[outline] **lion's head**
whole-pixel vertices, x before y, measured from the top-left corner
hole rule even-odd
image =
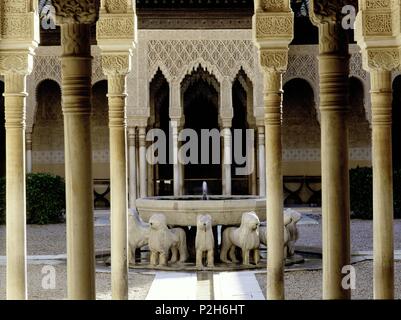
[[[260,223],[260,221],[256,213],[254,212],[247,212],[242,215],[241,226],[251,231],[255,231],[258,230]]]
[[[198,230],[206,231],[211,229],[212,227],[212,217],[209,215],[198,215],[197,218],[197,226]]]
[[[161,214],[156,214],[152,215],[149,221],[150,227],[153,230],[158,230],[167,229],[167,224],[165,215]]]

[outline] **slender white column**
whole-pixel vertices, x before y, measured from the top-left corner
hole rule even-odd
[[[266,196],[266,169],[265,154],[266,156],[265,149],[265,131],[264,127],[259,127],[258,130],[258,160],[259,182],[259,194],[262,198]]]
[[[108,81],[109,117],[110,143],[110,169],[111,191],[111,254],[112,288],[112,299],[117,300],[128,299],[128,228],[127,211],[128,207],[127,188],[127,161],[126,148],[127,144],[126,137],[126,118],[125,114],[126,106],[126,74],[108,74]]]
[[[185,177],[184,164],[183,165],[180,161],[179,164],[179,194],[180,196],[184,195],[184,182]],[[179,148],[181,148],[182,142],[179,142],[178,144]],[[179,130],[180,133],[183,128],[184,127],[182,127],[180,127]]]
[[[27,280],[26,275],[27,271],[26,260],[26,217],[25,170],[25,123],[26,101],[26,75],[20,74],[10,73],[5,75],[5,119],[6,141],[6,245],[7,267],[6,273],[7,299],[12,300],[22,300],[27,299]]]
[[[224,176],[224,187],[223,194],[226,195],[231,195],[231,190],[232,184],[231,175],[232,153],[232,136],[230,127],[224,127],[223,129],[224,145],[224,159],[223,168]]]
[[[61,25],[61,40],[63,52],[62,58],[62,94],[64,121],[65,151],[65,157],[67,229],[67,267],[68,299],[75,300],[95,299],[95,265],[94,242],[93,194],[91,128],[91,86],[92,64],[90,41],[90,24],[69,23]]]
[[[139,127],[139,157],[140,162],[139,166],[140,174],[140,194],[141,198],[147,197],[147,170],[146,149],[146,128],[144,127]]]
[[[373,173],[373,211],[374,216],[373,220],[374,242],[374,299],[394,299],[394,232],[393,219],[394,215],[393,206],[393,181],[392,158],[392,96],[391,71],[372,70],[371,74],[372,118],[372,151]]]
[[[178,155],[179,149],[178,134],[179,136],[178,127],[178,121],[176,120],[171,120],[172,131],[173,147],[173,172],[174,182],[173,180],[174,185],[173,188],[174,192],[174,196],[179,196],[180,194],[180,167]]]
[[[137,190],[137,183],[136,166],[137,168],[136,161],[136,132],[135,128],[130,128],[129,131],[129,186],[129,207],[132,208],[136,208]]]
[[[32,133],[26,133],[26,172],[28,173],[32,173]]]

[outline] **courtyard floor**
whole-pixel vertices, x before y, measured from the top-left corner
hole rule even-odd
[[[266,274],[262,271],[227,272],[217,273],[189,273],[131,270],[129,276],[129,299],[168,299],[172,300],[191,299],[263,299],[265,291]],[[66,265],[65,261],[66,243],[66,231],[65,224],[42,226],[27,226],[28,272],[28,290],[30,299],[64,299],[66,295]],[[372,299],[372,262],[369,257],[373,248],[372,235],[372,221],[352,220],[351,225],[353,254],[362,254],[367,259],[355,264],[357,275],[357,287],[353,294],[354,299]],[[309,271],[301,268],[296,271],[286,272],[285,278],[286,288],[286,299],[321,299],[322,275],[322,270]],[[299,224],[300,237],[297,246],[321,248],[321,221],[320,216],[316,211],[304,213],[316,223]],[[98,263],[96,277],[97,299],[111,299],[111,294],[110,268]],[[97,252],[110,248],[110,235],[108,223],[101,218],[96,220],[95,235],[95,244]],[[0,299],[5,299],[5,226],[0,226]],[[43,266],[53,266],[56,273],[56,289],[42,289]],[[401,261],[397,261],[395,268],[396,298],[401,299]],[[395,250],[401,250],[401,220],[395,220]],[[173,294],[169,289],[172,280],[176,289]],[[220,289],[230,284],[230,290]],[[397,259],[401,257],[397,253]],[[96,216],[102,217],[102,214]]]

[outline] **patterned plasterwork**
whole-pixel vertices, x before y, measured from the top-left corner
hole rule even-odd
[[[181,83],[184,78],[200,65],[214,76],[220,84],[224,81],[233,81],[242,67],[254,88],[253,97],[253,105],[254,115],[258,123],[263,123],[264,110],[263,103],[263,88],[262,73],[258,63],[257,51],[252,42],[252,30],[246,30],[156,30],[139,30],[137,49],[133,51],[132,64],[132,70],[127,79],[128,96],[127,103],[129,124],[134,126],[145,123],[150,115],[149,90],[149,85],[157,70],[161,70],[172,88],[180,91],[180,87],[176,83]],[[61,85],[60,47],[39,47],[36,53],[32,75],[28,79],[28,90],[30,95],[28,99],[27,126],[28,131],[32,129],[36,107],[35,91],[38,84],[45,79],[52,79]],[[315,98],[315,105],[319,106],[318,48],[314,44],[303,46],[290,46],[288,71],[284,74],[284,83],[296,78],[301,78],[309,82],[314,90]],[[369,90],[370,86],[368,74],[363,70],[359,46],[351,45],[350,75],[359,78],[364,85],[365,93],[365,109],[367,113],[367,119],[370,120],[370,99]],[[94,45],[92,49],[93,63],[93,83],[106,79],[103,73],[100,61],[100,49]]]

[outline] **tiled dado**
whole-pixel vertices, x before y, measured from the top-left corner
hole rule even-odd
[[[56,151],[32,151],[32,160],[34,164],[64,164],[64,151],[60,151],[54,150]],[[92,153],[92,161],[95,163],[109,163],[109,150],[94,150]]]
[[[320,149],[285,149],[283,152],[283,161],[321,161],[321,154]],[[351,148],[349,151],[349,159],[353,161],[371,161],[371,148]]]

